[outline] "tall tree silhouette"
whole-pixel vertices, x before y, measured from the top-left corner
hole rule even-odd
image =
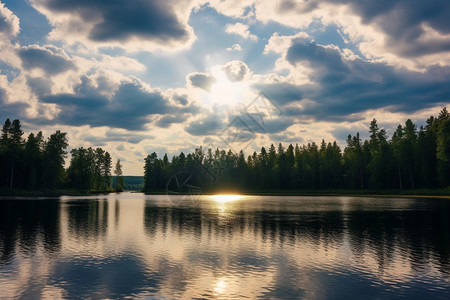
[[[12,190],[14,182],[14,173],[16,166],[21,159],[23,144],[22,137],[23,133],[20,122],[17,118],[11,123],[9,119],[7,119],[2,127],[1,144],[2,151],[3,153],[5,166],[7,166],[4,171],[8,170],[9,186]]]
[[[66,150],[68,146],[67,133],[58,130],[50,136],[45,144],[44,151],[44,187],[47,188],[53,189],[61,186],[63,181],[65,160],[67,154]]]
[[[115,188],[116,191],[121,191],[123,190],[124,180],[123,176],[122,167],[120,159],[117,159],[116,165],[115,166],[114,173],[116,177],[116,181]]]
[[[438,118],[437,143],[437,149],[436,154],[438,161],[438,168],[439,180],[441,185],[445,186],[450,184],[449,173],[450,175],[450,115],[445,107],[440,113]]]

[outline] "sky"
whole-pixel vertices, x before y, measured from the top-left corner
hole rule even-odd
[[[26,134],[42,130],[46,137],[58,130],[68,133],[70,149],[80,147],[102,147],[122,162],[125,175],[143,175],[144,157],[155,151],[160,158],[166,153],[170,156],[191,152],[198,147],[229,149],[236,152],[242,149],[247,155],[273,143],[294,144],[336,140],[344,150],[346,137],[357,132],[366,138],[370,120],[376,118],[380,127],[385,128],[390,136],[398,125],[410,118],[420,127],[430,115],[436,116],[442,108],[450,103],[450,2],[446,0],[385,0],[373,1],[351,0],[211,0],[0,0],[0,121],[19,118]]]

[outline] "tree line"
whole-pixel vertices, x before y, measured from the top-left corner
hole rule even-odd
[[[67,189],[94,190],[102,191],[111,190],[111,177],[112,159],[109,153],[101,148],[75,148],[70,151],[71,157],[69,167],[65,169],[65,160],[69,152],[67,150],[69,146],[67,134],[58,130],[46,139],[40,130],[37,134],[30,133],[26,139],[23,138],[24,133],[19,119],[14,120],[6,119],[1,131],[0,144],[0,189],[53,190],[63,188]],[[119,158],[116,163],[114,172],[117,177],[114,188],[116,190],[122,190],[123,184],[122,166]]]
[[[300,190],[323,189],[400,189],[398,190],[424,188],[428,189],[443,188],[450,186],[450,117],[447,109],[443,108],[437,117],[427,118],[426,125],[419,128],[409,119],[402,125],[398,126],[390,139],[385,130],[379,127],[376,118],[369,123],[369,138],[363,141],[358,133],[348,135],[344,151],[335,143],[322,141],[319,145],[313,142],[305,145],[290,144],[286,147],[280,143],[276,148],[273,144],[267,149],[263,146],[259,152],[254,152],[246,157],[242,151],[235,153],[221,149],[204,149],[200,147],[193,152],[186,155],[182,152],[169,160],[167,154],[158,159],[156,152],[145,157],[144,174],[144,191],[162,191],[168,188],[168,184],[176,179],[179,188],[192,177],[198,178],[202,191],[233,190],[245,191],[260,190]]]

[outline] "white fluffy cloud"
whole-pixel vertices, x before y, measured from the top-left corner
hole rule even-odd
[[[405,67],[409,69],[424,71],[426,67],[435,64],[450,65],[450,27],[447,19],[450,11],[449,1],[441,0],[430,2],[422,2],[411,5],[410,1],[381,1],[374,3],[356,0],[332,0],[310,1],[279,0],[275,1],[231,1],[211,1],[210,5],[223,14],[235,18],[248,18],[250,14],[252,19],[265,23],[274,22],[290,27],[305,30],[313,24],[320,24],[324,27],[332,24],[337,26],[348,41],[356,45],[364,56],[368,59],[379,62],[384,62],[397,67]]]
[[[20,30],[20,25],[19,18],[15,15],[6,7],[5,8],[5,4],[0,2],[0,43],[2,43],[2,41],[8,40],[12,37],[16,37]]]
[[[237,22],[239,23],[231,24],[227,24],[225,32],[232,34],[237,34],[241,36],[246,39],[250,39],[256,41],[258,40],[257,36],[253,34],[249,31],[249,26],[245,24],[241,23]]]
[[[15,43],[11,41],[13,41],[20,31],[20,22],[18,17],[10,10],[5,6],[5,4],[0,2],[0,60],[9,65],[17,68],[20,64],[20,59],[17,57],[15,49]]]
[[[235,82],[244,80],[250,73],[250,71],[248,67],[244,62],[235,60],[228,63],[223,66],[222,68],[225,73],[230,81]]]
[[[233,44],[232,47],[229,47],[225,49],[228,51],[242,51],[242,46],[241,48],[240,44]]]

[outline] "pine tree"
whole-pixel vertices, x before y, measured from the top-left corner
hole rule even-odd
[[[440,113],[438,119],[437,142],[437,148],[436,155],[438,162],[438,173],[440,185],[444,187],[450,185],[450,122],[450,115],[445,107]]]
[[[115,188],[116,192],[119,192],[123,190],[124,182],[123,174],[122,171],[122,167],[120,159],[117,159],[116,165],[114,171],[114,173],[116,177],[116,183]]]

